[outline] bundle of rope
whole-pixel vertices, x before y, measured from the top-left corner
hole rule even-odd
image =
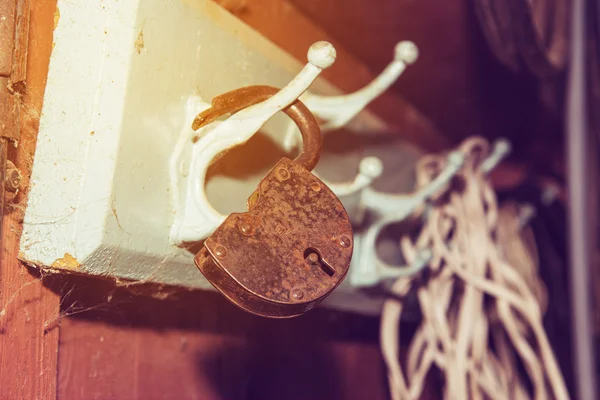
[[[534,233],[531,227],[526,225],[526,221],[523,220],[524,211],[531,206],[523,206],[511,201],[503,203],[498,212],[498,220],[496,230],[496,240],[502,256],[507,263],[517,269],[523,280],[526,282],[537,301],[543,314],[545,314],[548,306],[547,290],[543,282],[540,278],[538,269],[539,263]]]
[[[494,192],[478,166],[489,152],[488,142],[479,138],[470,138],[459,147],[468,159],[456,181],[436,199],[417,238],[403,237],[400,244],[406,260],[413,263],[420,249],[431,248],[434,256],[428,267],[416,276],[398,279],[392,286],[393,294],[384,304],[381,322],[381,348],[387,368],[391,397],[395,400],[419,399],[430,370],[435,367],[444,375],[444,399],[568,399],[568,394],[559,368],[542,324],[542,311],[545,306],[545,293],[537,273],[536,256],[524,246],[521,255],[514,253],[507,257],[507,249],[515,249],[517,223],[499,225],[507,216],[500,218]],[[412,290],[416,291],[422,319],[408,349],[406,363],[399,362],[399,326],[403,305],[401,300]],[[417,164],[417,184],[427,184],[444,168],[444,156],[426,156]],[[519,373],[521,365],[525,372]]]

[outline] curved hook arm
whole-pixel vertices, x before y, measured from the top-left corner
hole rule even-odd
[[[196,199],[196,205],[211,222],[220,223],[224,220],[224,216],[216,211],[207,199],[204,189],[206,170],[216,156],[227,149],[245,142],[257,132],[273,115],[287,107],[297,99],[312,83],[318,76],[322,70],[332,65],[335,60],[335,48],[329,42],[317,42],[310,47],[307,56],[309,61],[297,76],[276,94],[262,102],[242,109],[209,131],[197,141],[194,147],[194,152],[197,156],[193,158],[192,172],[197,175],[192,192]],[[196,118],[194,125],[199,120],[204,111]],[[239,109],[239,105],[233,104],[233,110]],[[246,97],[241,99],[247,101]]]
[[[404,277],[410,276],[419,272],[431,261],[433,254],[430,249],[422,249],[412,264],[408,266],[390,265],[379,258],[376,251],[376,242],[382,230],[388,225],[402,221],[413,212],[453,177],[460,169],[465,160],[464,155],[457,151],[448,155],[448,166],[428,185],[415,194],[411,195],[393,195],[376,192],[369,188],[363,191],[367,203],[381,213],[392,213],[381,218],[369,228],[359,243],[354,243],[360,253],[357,258],[356,273],[353,283],[357,286],[364,286],[376,284],[382,279]],[[491,153],[481,164],[481,172],[488,175],[510,151],[510,143],[504,139],[499,139],[494,143],[494,147]],[[520,216],[520,226],[525,225],[531,218],[535,211],[524,207]]]
[[[380,159],[376,157],[370,156],[362,159],[359,165],[359,172],[351,182],[330,182],[320,177],[314,172],[312,173],[330,188],[337,197],[345,197],[361,191],[372,184],[372,182],[382,174],[383,170],[383,165]]]
[[[374,80],[364,87],[353,93],[336,96],[323,96],[307,92],[302,95],[301,99],[308,107],[314,115],[326,121],[320,126],[323,131],[336,129],[345,125],[361,111],[371,102],[389,88],[402,74],[408,65],[414,63],[418,57],[418,50],[414,43],[407,41],[403,41],[396,44],[394,59]]]
[[[379,234],[384,227],[393,223],[401,222],[414,212],[418,207],[422,205],[455,175],[464,161],[464,156],[457,152],[453,152],[448,157],[449,163],[444,170],[428,185],[411,195],[404,195],[405,201],[402,208],[396,209],[394,213],[384,216],[369,228],[364,238],[363,245],[365,246],[361,255],[361,262],[367,263],[375,256],[375,244]]]
[[[424,188],[427,192],[421,193],[424,197],[418,198],[413,195],[394,194],[379,192],[369,187],[365,188],[362,193],[361,202],[361,208],[373,210],[381,214],[395,213],[401,210],[410,209],[412,213],[415,203],[421,204],[426,197],[434,193],[456,175],[462,166],[465,160],[465,156],[457,150],[448,156],[448,166],[437,178]],[[508,140],[502,138],[495,141],[493,147],[492,151],[482,163],[480,167],[483,174],[488,174],[511,152],[511,146]]]
[[[507,139],[501,138],[494,142],[492,151],[490,155],[483,161],[480,167],[482,172],[485,174],[489,174],[492,170],[498,166],[502,160],[503,160],[510,154],[511,150],[511,144]]]
[[[275,95],[256,105],[253,98],[249,95],[254,91],[249,88],[240,88],[216,97],[211,101],[211,109],[201,112],[195,119],[192,125],[192,129],[197,130],[225,114],[232,114],[228,120],[237,121],[241,120],[245,121],[256,118],[265,122],[275,114],[295,101],[303,94],[323,70],[329,67],[334,63],[336,56],[335,48],[329,42],[322,41],[312,44],[307,54],[308,63],[304,67],[290,82]]]
[[[448,154],[448,164],[444,170],[430,183],[413,194],[394,194],[379,192],[369,187],[363,190],[361,198],[361,208],[369,209],[381,214],[385,215],[390,213],[401,219],[413,213],[415,209],[421,205],[429,198],[449,182],[458,172],[462,166],[465,160],[464,155],[457,151]]]
[[[425,268],[433,258],[433,252],[429,249],[423,249],[418,252],[413,262],[405,265],[391,265],[381,260],[378,255],[374,247],[367,247],[366,238],[355,235],[355,250],[356,254],[352,261],[350,280],[353,287],[366,287],[373,286],[384,280],[411,276],[417,274]],[[372,226],[369,230],[376,231],[375,237],[378,237],[380,233],[388,224],[377,224]]]

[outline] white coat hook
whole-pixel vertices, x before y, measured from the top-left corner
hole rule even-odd
[[[394,279],[402,277],[408,277],[416,274],[425,268],[433,258],[433,253],[431,249],[428,248],[419,250],[413,262],[409,265],[394,265],[388,264],[382,261],[377,256],[377,262],[379,267],[381,279]]]
[[[371,102],[389,88],[400,76],[405,70],[407,65],[412,64],[418,59],[418,50],[415,44],[409,41],[402,41],[396,45],[394,53],[394,60],[368,85],[353,93],[339,96],[323,96],[307,92],[299,99],[307,106],[316,117],[326,121],[321,126],[322,131],[326,131],[336,129],[345,125],[361,111]]]
[[[319,177],[334,193],[338,197],[345,197],[359,192],[371,185],[374,180],[381,176],[383,169],[383,164],[379,158],[371,156],[362,159],[359,165],[359,171],[355,178],[350,182],[346,182],[338,183],[330,182]],[[314,170],[312,174],[317,175]]]
[[[493,149],[490,155],[482,162],[481,166],[481,170],[484,174],[488,174],[495,168],[510,154],[511,150],[511,143],[506,139],[502,138],[495,141],[493,145]]]
[[[433,181],[423,188],[412,194],[399,196],[379,193],[372,198],[384,201],[385,206],[376,208],[384,216],[371,225],[357,245],[355,239],[355,246],[361,246],[357,251],[355,269],[353,277],[354,283],[363,286],[373,285],[381,280],[394,276],[408,276],[419,271],[430,261],[432,256],[430,251],[423,249],[415,261],[410,267],[396,266],[389,265],[380,259],[376,251],[376,242],[381,232],[386,226],[403,221],[446,185],[459,171],[465,159],[464,155],[457,150],[448,155],[448,162],[445,168]],[[394,206],[393,198],[397,199]]]
[[[419,251],[413,263],[409,266],[391,265],[381,260],[376,251],[376,242],[383,229],[389,225],[403,221],[444,186],[458,173],[465,160],[465,156],[458,150],[449,154],[447,167],[428,185],[414,194],[410,195],[395,195],[377,192],[370,188],[364,189],[362,195],[362,205],[364,209],[371,209],[384,216],[369,227],[358,243],[355,239],[356,253],[353,265],[352,284],[357,287],[371,286],[385,279],[404,277],[412,275],[422,270],[431,260],[433,255],[430,249],[423,249]],[[511,151],[510,143],[505,139],[499,139],[494,143],[492,153],[481,163],[481,171],[485,174],[490,173]],[[525,206],[521,211],[520,220],[521,226],[527,223],[536,212]]]
[[[465,160],[464,155],[458,151],[454,151],[448,155],[447,159],[448,163],[444,169],[430,184],[413,194],[395,194],[380,192],[375,190],[371,187],[365,188],[361,194],[361,208],[365,210],[369,209],[381,215],[397,215],[405,212],[408,215],[443,187],[456,175],[462,166]]]
[[[207,168],[215,157],[222,152],[234,146],[244,143],[249,139],[275,114],[293,103],[312,83],[318,76],[322,70],[332,65],[336,56],[335,48],[329,42],[317,42],[310,47],[307,57],[308,62],[296,77],[283,88],[273,96],[262,102],[240,110],[222,122],[214,122],[203,127],[198,140],[192,144],[190,136],[189,146],[193,146],[188,176],[182,178],[186,180],[185,189],[185,194],[181,196],[182,204],[176,205],[175,221],[171,231],[171,239],[173,243],[180,244],[202,240],[209,236],[227,217],[214,209],[208,200],[205,191],[205,181]]]
[[[322,132],[328,131],[340,128],[348,123],[370,103],[388,89],[402,74],[408,65],[412,64],[418,59],[418,49],[414,43],[409,41],[402,41],[395,46],[394,59],[371,83],[353,93],[335,96],[324,96],[315,94],[307,91],[299,98],[317,118],[324,121],[321,125]],[[295,125],[290,125],[284,139],[283,146],[288,151],[298,144],[299,133]]]

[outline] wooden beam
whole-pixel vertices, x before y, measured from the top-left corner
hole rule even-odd
[[[131,296],[128,289],[115,287],[90,278],[72,277],[70,284],[78,288],[63,298],[63,310],[77,313],[61,321],[58,399],[213,399],[278,399],[295,400],[312,399],[383,400],[388,397],[377,339],[378,319],[320,309],[297,318],[282,320],[266,319],[241,311],[217,292],[180,292],[172,297],[156,298]]]
[[[15,198],[16,204],[8,204],[4,209],[0,264],[0,397],[10,399],[55,399],[57,378],[58,329],[46,329],[47,324],[58,320],[60,297],[47,288],[39,277],[32,275],[17,259],[22,220],[26,195],[22,193]],[[28,187],[28,180],[31,170],[52,43],[52,35],[56,0],[31,0],[31,17],[28,46],[26,93],[23,97],[23,106],[21,110],[21,138],[17,149],[10,149],[9,155],[24,176],[23,187]]]

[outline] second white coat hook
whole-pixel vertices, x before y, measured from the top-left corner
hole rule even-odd
[[[359,192],[371,185],[373,181],[383,174],[383,162],[378,158],[373,156],[363,157],[360,163],[358,173],[352,181],[348,182],[331,182],[326,180],[319,176],[320,179],[339,197],[345,197]],[[314,175],[318,176],[314,171],[313,172]]]
[[[300,99],[311,111],[316,117],[326,121],[321,124],[322,131],[326,131],[336,129],[345,125],[361,111],[371,102],[389,88],[402,74],[408,65],[412,64],[418,59],[418,50],[415,44],[409,41],[402,41],[397,44],[394,51],[394,58],[382,72],[369,84],[353,93],[336,96],[323,96],[307,92],[303,95]]]
[[[412,41],[401,41],[394,48],[394,58],[376,78],[367,85],[353,93],[333,96],[324,96],[315,94],[308,91],[303,94],[300,99],[318,119],[322,120],[321,129],[324,132],[340,128],[347,124],[375,99],[388,89],[402,74],[408,65],[413,64],[418,59],[418,48]],[[298,144],[299,134],[296,126],[290,125],[283,142],[283,148],[289,151]]]

